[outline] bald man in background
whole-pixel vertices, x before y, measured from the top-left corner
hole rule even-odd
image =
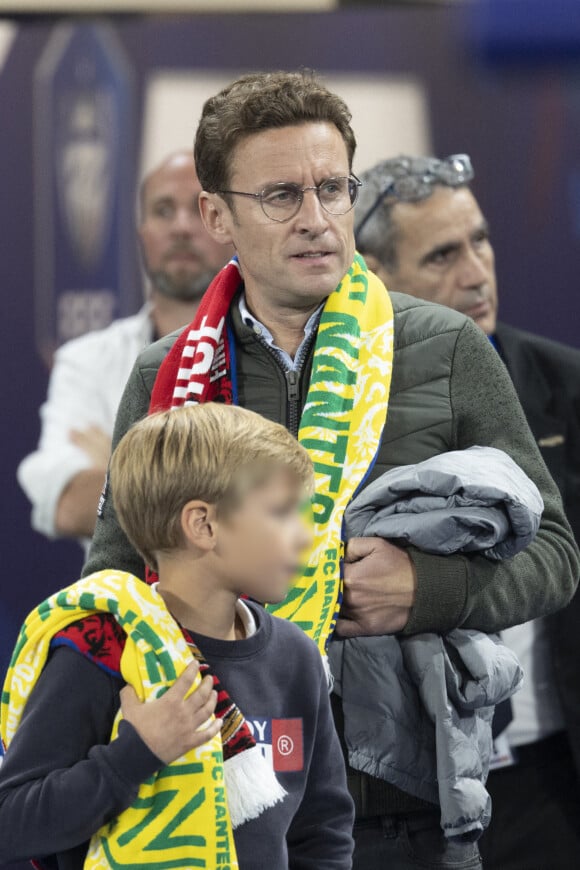
[[[543,458],[561,492],[566,513],[576,537],[580,541],[580,351],[497,322],[498,298],[494,256],[488,224],[470,187],[474,174],[468,155],[453,155],[445,160],[406,156],[385,160],[360,175],[364,183],[356,208],[355,223],[358,250],[391,291],[401,292],[450,307],[471,317],[485,332],[506,365]],[[580,635],[580,596],[577,592],[571,603],[558,613],[503,631],[503,639],[517,654],[526,672],[524,687],[496,717],[496,760],[487,784],[492,798],[492,822],[479,844],[485,870],[577,870],[580,866]]]
[[[32,504],[32,526],[49,537],[68,537],[87,542],[93,532],[97,506],[109,458],[112,432],[118,403],[136,357],[145,346],[190,322],[207,287],[230,254],[207,234],[199,215],[198,196],[201,190],[191,152],[179,151],[167,157],[144,178],[140,188],[138,233],[143,264],[148,280],[145,305],[136,315],[118,320],[105,329],[92,332],[66,343],[56,353],[49,383],[47,399],[41,409],[41,433],[38,448],[23,460],[18,469],[18,480]]]

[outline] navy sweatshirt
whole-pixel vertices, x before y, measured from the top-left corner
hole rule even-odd
[[[327,684],[318,650],[299,628],[250,604],[257,623],[257,632],[244,640],[222,641],[190,632],[216,674],[244,714],[263,753],[269,758],[287,794],[284,800],[234,832],[240,870],[346,870],[352,866],[352,841],[353,806],[347,790],[344,763],[330,712]],[[134,801],[140,784],[163,766],[130,724],[122,721],[117,741],[108,743],[123,682],[66,645],[53,650],[26,707],[21,723],[0,768],[0,862],[39,857],[47,867],[70,870],[82,868],[90,836]]]

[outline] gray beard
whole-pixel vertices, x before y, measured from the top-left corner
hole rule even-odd
[[[175,279],[168,275],[165,271],[161,271],[150,273],[149,277],[153,287],[157,292],[166,298],[182,302],[191,302],[199,300],[204,294],[217,273],[217,270],[209,270],[199,275],[184,279]]]

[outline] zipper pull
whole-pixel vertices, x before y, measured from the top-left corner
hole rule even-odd
[[[298,380],[298,374],[295,370],[285,371],[288,389],[288,401],[296,401],[299,399]]]

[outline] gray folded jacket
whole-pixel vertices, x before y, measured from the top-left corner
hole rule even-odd
[[[465,450],[448,452],[414,465],[400,467],[387,472],[364,489],[349,505],[345,514],[347,537],[376,536],[409,543],[426,552],[443,555],[459,552],[479,552],[492,559],[511,558],[531,543],[538,530],[543,510],[543,501],[536,486],[506,453],[491,447],[472,447]]]
[[[408,793],[441,806],[441,826],[447,837],[479,837],[491,819],[491,802],[485,787],[492,747],[491,724],[494,706],[512,695],[521,686],[523,674],[515,655],[496,637],[470,630],[454,630],[443,637],[430,632],[410,637],[384,636],[332,641],[328,654],[337,694],[341,695],[345,721],[345,734],[350,766],[390,782]],[[393,469],[372,483],[350,504],[345,514],[345,538],[375,536],[397,542],[406,542],[430,553],[478,552],[494,559],[509,558],[526,547],[536,536],[544,504],[536,487],[507,454],[493,448],[474,447],[434,457],[420,464]]]

